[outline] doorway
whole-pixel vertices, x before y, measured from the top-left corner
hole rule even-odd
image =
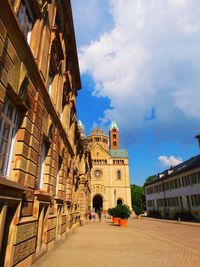
[[[122,199],[118,199],[117,201],[117,205],[122,205],[123,203]]]
[[[103,199],[100,195],[96,195],[93,199],[93,209],[95,209],[95,212],[100,211],[102,211],[103,207]]]
[[[0,244],[0,266],[4,266],[5,263],[8,246],[8,242],[9,238],[11,225],[13,221],[13,217],[14,218],[17,206],[10,206],[7,204],[0,203],[0,231],[1,235]]]

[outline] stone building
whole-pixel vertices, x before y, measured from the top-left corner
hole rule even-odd
[[[90,178],[91,160],[86,141],[83,141],[80,134],[76,117],[76,97],[81,85],[70,0],[0,0],[0,7],[0,252],[0,266],[28,266],[53,247],[55,243],[64,238],[70,230],[79,225],[80,216],[86,218],[88,206],[90,209]]]
[[[126,204],[131,208],[130,178],[129,175],[129,163],[128,154],[126,150],[120,149],[119,130],[115,122],[112,122],[109,133],[109,141],[107,135],[99,128],[94,129],[91,133],[87,138],[88,141],[92,159],[92,166],[91,193],[91,207],[96,210],[101,210],[106,211],[110,208],[115,206],[120,203]]]

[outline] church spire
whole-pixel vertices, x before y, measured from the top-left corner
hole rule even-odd
[[[109,134],[109,138],[110,148],[111,150],[115,150],[120,149],[119,138],[119,129],[115,121],[112,121],[110,128]]]
[[[110,128],[110,131],[114,129],[118,130],[119,131],[118,127],[115,121],[112,121]]]

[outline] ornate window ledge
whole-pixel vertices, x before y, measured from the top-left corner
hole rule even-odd
[[[37,198],[37,200],[47,202],[51,202],[53,198],[53,196],[51,194],[41,190],[36,190],[35,189],[34,194]]]
[[[15,199],[22,199],[23,194],[26,189],[27,188],[23,186],[16,182],[9,180],[5,178],[1,178],[0,176],[0,198],[4,198],[3,199],[7,197]]]

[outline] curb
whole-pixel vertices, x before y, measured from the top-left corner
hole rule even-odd
[[[193,226],[200,227],[200,223],[198,222],[195,223],[191,222],[182,221],[178,222],[180,221],[171,220],[159,219],[148,217],[142,217],[142,219],[152,220],[156,221],[169,223],[178,224]]]

